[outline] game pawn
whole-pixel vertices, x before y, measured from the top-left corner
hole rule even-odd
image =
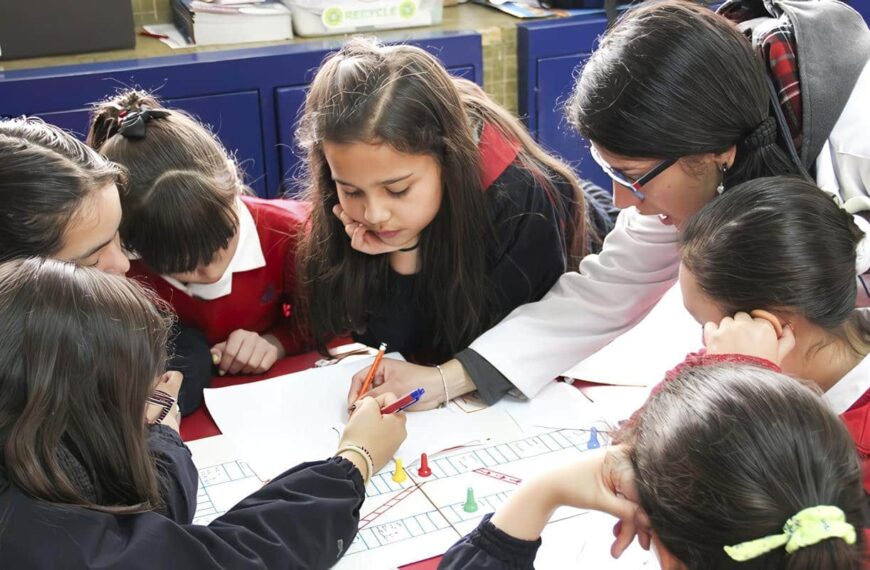
[[[478,510],[478,506],[475,499],[473,487],[468,487],[466,501],[463,507],[463,511],[470,513],[476,512]]]
[[[404,483],[407,479],[407,475],[403,466],[402,460],[397,458],[395,461],[396,467],[394,472],[392,476],[392,480],[397,483]]]
[[[421,477],[428,477],[432,475],[432,471],[429,465],[428,460],[428,456],[426,453],[422,453],[421,456],[420,466],[418,470],[418,475]]]

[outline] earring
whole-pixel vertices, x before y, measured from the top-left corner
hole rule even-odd
[[[723,163],[721,167],[721,176],[720,181],[716,189],[717,194],[721,195],[724,192],[725,188],[724,182],[727,169],[727,164]]]

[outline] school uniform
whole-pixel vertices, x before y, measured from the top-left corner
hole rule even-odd
[[[492,513],[485,515],[477,528],[454,544],[444,555],[438,567],[439,570],[477,569],[482,570],[534,570],[534,560],[542,541],[539,537],[536,541],[521,540],[503,532],[490,522]]]
[[[108,569],[164,569],[329,568],[343,554],[356,534],[364,491],[362,478],[351,462],[340,458],[302,464],[277,477],[207,526],[190,525],[196,503],[197,473],[188,450],[174,431],[164,426],[152,427],[152,451],[160,457],[163,478],[169,477],[177,483],[164,488],[164,501],[171,506],[168,513],[150,512],[126,515],[113,515],[77,507],[52,504],[34,499],[9,482],[4,471],[0,468],[0,510],[12,523],[0,526],[0,566],[11,568],[54,569],[81,569],[98,567]]]
[[[574,226],[577,198],[571,185],[553,174],[555,192],[547,188],[519,163],[517,156],[519,146],[503,138],[494,128],[487,125],[483,129],[479,144],[482,166],[481,179],[485,194],[487,215],[496,235],[485,245],[487,284],[492,289],[490,325],[494,324],[519,305],[540,299],[567,269],[569,242]],[[430,300],[423,298],[416,289],[417,275],[401,275],[389,269],[383,301],[371,313],[364,332],[355,335],[355,340],[373,346],[385,341],[391,350],[400,352],[408,359],[425,362],[442,362],[464,347],[451,347],[443,343],[433,347],[434,325],[438,317]],[[586,186],[584,190],[591,232],[603,234],[609,231],[611,223],[608,216],[613,206],[605,192]],[[480,247],[477,243],[467,247]]]
[[[279,340],[288,354],[299,351],[300,346],[289,325],[289,320],[284,315],[288,298],[295,286],[292,281],[297,233],[308,217],[308,208],[304,203],[287,200],[267,200],[243,195],[239,202],[239,242],[237,250],[224,275],[217,283],[185,285],[170,277],[153,272],[140,260],[133,260],[128,276],[144,282],[156,290],[159,296],[171,304],[181,322],[202,331],[211,345],[227,340],[230,333],[238,329],[273,335]]]
[[[831,409],[842,418],[854,441],[862,463],[863,473],[863,484],[866,493],[870,494],[870,357],[865,357],[858,365],[851,370],[824,394],[823,398]]]
[[[298,232],[307,218],[309,209],[305,203],[288,200],[267,200],[243,195],[237,202],[239,221],[239,237],[237,249],[223,277],[214,284],[183,284],[171,277],[155,273],[141,260],[133,260],[127,276],[145,284],[171,305],[182,324],[202,332],[209,347],[226,340],[233,331],[240,329],[276,336],[288,355],[307,349],[308,343],[293,331],[289,317],[291,310],[290,299],[295,287],[295,255]],[[202,387],[207,388],[211,368],[204,381],[205,385],[197,387],[195,394],[198,398],[195,403],[190,401],[193,396],[183,395],[186,408],[195,409],[200,404]]]

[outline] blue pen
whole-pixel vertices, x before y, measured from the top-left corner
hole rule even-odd
[[[414,390],[408,394],[385,407],[381,411],[382,414],[389,414],[404,410],[419,401],[425,392],[424,388],[421,387]]]

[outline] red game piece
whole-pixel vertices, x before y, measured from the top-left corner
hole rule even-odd
[[[426,453],[423,453],[421,456],[420,466],[418,470],[418,475],[421,477],[428,477],[432,475],[432,472],[429,466],[428,461],[428,457]]]

